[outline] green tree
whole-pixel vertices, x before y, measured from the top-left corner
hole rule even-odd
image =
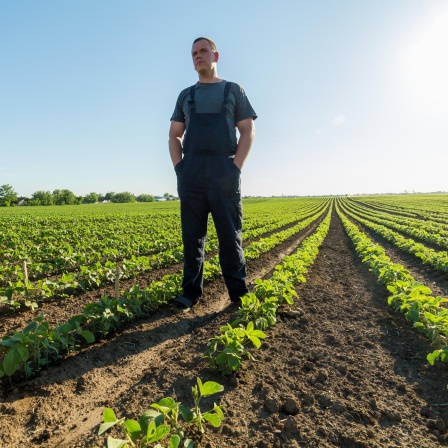
[[[7,184],[0,186],[0,206],[9,206],[14,205],[17,201],[17,194],[14,190],[12,186],[8,184]]]
[[[106,192],[105,199],[105,200],[112,201],[112,200],[115,195],[115,193],[113,192],[108,192],[107,194]]]
[[[32,194],[32,198],[28,201],[27,200],[27,205],[45,205],[43,206],[53,205],[53,195],[49,192],[51,191],[37,191]]]
[[[77,199],[73,192],[69,190],[65,189],[61,190],[54,190],[53,193],[53,203],[56,205],[70,205],[75,204],[77,203]]]
[[[84,199],[84,203],[94,203],[98,202],[98,194],[93,192],[90,192]]]
[[[111,202],[118,203],[126,203],[135,202],[136,200],[135,196],[131,193],[127,192],[122,192],[114,195],[111,201]]]
[[[154,201],[154,197],[152,195],[146,194],[142,194],[136,197],[137,202],[152,202]]]

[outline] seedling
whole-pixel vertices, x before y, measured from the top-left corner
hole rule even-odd
[[[132,419],[125,420],[124,418],[118,419],[112,409],[106,408],[103,413],[103,422],[100,426],[98,434],[101,435],[114,426],[120,427],[127,439],[115,439],[108,436],[107,443],[107,448],[123,448],[138,447],[143,448],[153,446],[152,444],[160,441],[169,435],[169,448],[194,448],[193,440],[185,438],[185,427],[189,424],[195,424],[201,433],[205,432],[204,423],[208,422],[218,428],[224,418],[222,407],[214,403],[213,409],[203,412],[200,408],[200,402],[203,397],[211,396],[224,390],[223,386],[215,382],[210,381],[202,383],[201,379],[197,377],[197,384],[192,389],[192,395],[195,406],[191,409],[169,397],[164,398],[157,403],[151,404],[151,408],[143,413],[138,422]],[[153,448],[164,448],[158,442]]]

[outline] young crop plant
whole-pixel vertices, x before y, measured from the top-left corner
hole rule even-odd
[[[185,436],[188,427],[193,425],[202,435],[205,431],[204,423],[209,422],[213,427],[219,427],[224,418],[223,407],[214,403],[213,408],[207,411],[201,410],[200,405],[201,399],[223,391],[223,386],[213,381],[203,383],[199,377],[196,380],[197,384],[192,387],[193,408],[189,408],[170,397],[166,397],[158,402],[150,405],[151,409],[144,412],[138,421],[131,419],[118,419],[112,409],[106,408],[103,412],[103,422],[100,426],[98,434],[103,434],[114,426],[120,427],[127,439],[116,439],[109,436],[107,440],[107,448],[149,447],[160,448],[164,446],[171,448],[194,448],[193,440]],[[158,442],[164,439],[169,436],[168,445],[162,445]]]
[[[241,298],[242,305],[237,312],[237,318],[231,325],[235,327],[242,323],[253,322],[256,329],[260,330],[264,330],[276,323],[276,312],[278,304],[278,299],[275,297],[266,297],[262,303],[254,293],[248,293]]]
[[[204,359],[208,361],[210,366],[217,369],[224,375],[230,375],[241,367],[242,361],[245,359],[256,360],[246,347],[251,343],[256,350],[262,345],[260,339],[264,339],[267,336],[260,330],[256,329],[254,324],[251,320],[246,327],[240,324],[235,329],[230,323],[220,328],[221,335],[216,336],[209,340],[204,356]]]

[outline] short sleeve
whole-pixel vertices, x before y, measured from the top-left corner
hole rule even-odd
[[[252,107],[243,88],[237,84],[235,84],[235,89],[236,105],[234,114],[235,118],[235,123],[237,123],[248,118],[253,118],[254,120],[258,117],[256,113]]]
[[[187,97],[189,94],[189,88],[188,88],[186,89],[185,89],[180,93],[176,102],[175,108],[173,113],[170,119],[170,121],[174,121],[184,123],[186,123],[185,109],[186,105],[185,104]]]

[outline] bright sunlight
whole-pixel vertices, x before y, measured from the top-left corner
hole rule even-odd
[[[406,86],[410,89],[412,97],[420,107],[428,108],[436,112],[446,107],[448,99],[448,12],[447,10],[435,17],[432,17],[431,22],[415,36],[415,40],[410,44],[405,55],[404,67],[405,71]]]

